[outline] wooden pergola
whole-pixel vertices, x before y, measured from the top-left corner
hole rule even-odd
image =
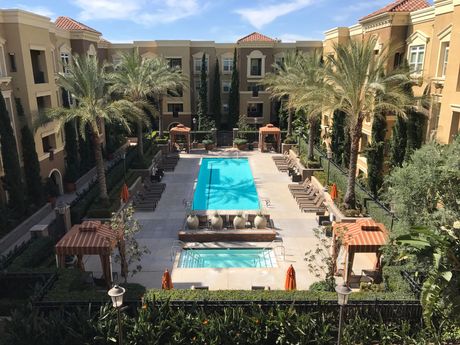
[[[65,257],[68,255],[77,255],[77,266],[84,272],[83,255],[99,255],[101,262],[103,275],[108,287],[110,287],[112,282],[112,272],[111,255],[117,244],[117,235],[108,224],[103,224],[99,221],[85,221],[81,224],[74,225],[55,246],[58,267],[65,268]]]
[[[340,249],[341,245],[345,255],[345,261],[343,269],[343,277],[345,282],[348,282],[351,274],[355,255],[357,253],[376,253],[376,263],[373,269],[380,271],[381,247],[387,243],[388,239],[388,232],[384,225],[371,219],[359,219],[354,223],[333,223],[333,257],[336,264],[336,274],[340,269],[337,264]]]
[[[261,152],[262,152],[266,151],[265,140],[265,138],[269,135],[274,135],[276,142],[276,151],[280,153],[281,145],[281,132],[279,128],[274,126],[273,124],[268,124],[265,126],[260,128],[259,131],[259,148]]]
[[[186,150],[188,154],[190,152],[191,144],[191,137],[190,133],[191,129],[182,124],[178,124],[178,125],[170,129],[169,133],[170,135],[170,151],[173,151],[177,143],[177,137],[180,136],[185,136],[186,140]]]

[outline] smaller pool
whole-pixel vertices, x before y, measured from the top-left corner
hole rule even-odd
[[[276,259],[275,254],[272,249],[254,248],[244,248],[240,249],[232,248],[224,248],[220,249],[183,249],[179,259],[178,268],[267,268],[276,267]]]

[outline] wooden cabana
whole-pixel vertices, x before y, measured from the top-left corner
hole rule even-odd
[[[267,151],[265,144],[265,138],[269,135],[274,135],[276,144],[275,151],[280,152],[281,146],[281,132],[279,128],[274,126],[273,124],[267,124],[266,126],[259,128],[259,148],[261,152]]]
[[[191,145],[191,141],[190,128],[185,126],[182,124],[178,124],[178,125],[170,129],[169,133],[170,135],[170,151],[173,151],[176,146],[177,142],[177,137],[184,136],[185,136],[186,142],[186,150],[188,154],[190,151]]]
[[[77,255],[77,266],[84,271],[83,258],[84,255],[99,255],[101,262],[102,270],[104,278],[107,283],[107,286],[111,286],[112,280],[112,274],[111,255],[113,250],[117,244],[117,235],[108,224],[103,224],[99,221],[85,221],[81,224],[74,225],[55,246],[58,267],[65,268],[65,257],[68,255]]]
[[[388,239],[388,232],[384,225],[371,219],[359,219],[354,223],[333,223],[333,257],[336,264],[336,273],[342,269],[337,264],[340,248],[341,247],[345,256],[345,260],[343,270],[343,277],[345,282],[349,282],[349,278],[351,274],[355,255],[357,253],[376,253],[376,263],[372,269],[380,272],[381,247],[387,243]]]

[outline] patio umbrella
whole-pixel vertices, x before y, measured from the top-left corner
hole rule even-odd
[[[173,289],[173,285],[171,277],[169,271],[166,269],[162,277],[162,289],[168,290]]]
[[[287,271],[286,275],[285,286],[285,290],[296,290],[296,279],[294,267],[291,264]]]
[[[122,187],[121,193],[120,196],[121,200],[125,203],[129,200],[129,192],[128,187],[125,182]]]
[[[338,197],[337,185],[334,182],[331,188],[330,195],[333,201],[334,200]]]

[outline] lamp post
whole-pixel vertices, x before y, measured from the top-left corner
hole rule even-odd
[[[335,289],[337,293],[338,300],[338,304],[340,308],[339,315],[339,323],[338,336],[337,345],[341,345],[342,330],[342,326],[343,310],[344,306],[348,303],[348,297],[351,293],[352,291],[349,287],[344,284],[343,285],[339,285],[335,287]]]
[[[108,295],[112,298],[113,307],[117,309],[118,326],[119,338],[118,345],[122,345],[122,333],[121,312],[121,308],[123,304],[123,294],[124,296],[126,290],[124,288],[117,285],[115,285],[108,291]]]
[[[327,182],[327,187],[329,187],[330,168],[330,164],[332,157],[332,151],[329,144],[328,146],[327,144],[327,157],[328,161]]]
[[[196,117],[193,117],[192,120],[193,127],[193,131],[196,132],[196,125],[197,121]],[[193,133],[193,142],[195,142],[195,133]]]
[[[123,150],[122,154],[123,164],[124,181],[126,182],[126,150]]]

